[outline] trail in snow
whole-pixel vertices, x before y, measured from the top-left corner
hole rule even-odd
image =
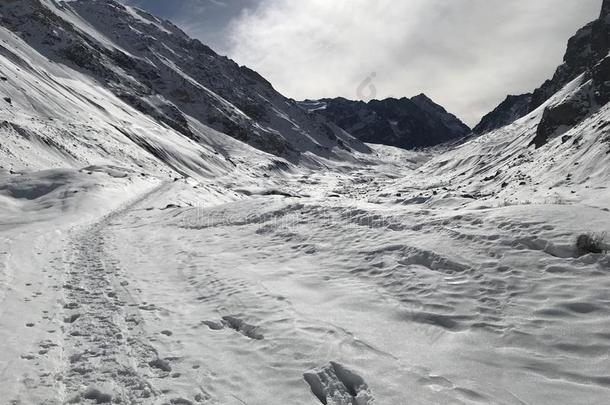
[[[359,175],[336,175],[335,182],[313,176],[287,182],[283,188],[298,196],[316,191],[325,197],[253,196],[243,200],[194,208],[150,209],[154,201],[144,201],[108,228],[132,288],[151,309],[141,313],[145,327],[181,376],[176,380],[163,379],[159,385],[190,399],[203,387],[213,404],[310,403],[325,392],[327,403],[346,404],[358,397],[361,403],[406,403],[406,398],[417,398],[419,403],[512,403],[549,401],[600,403],[608,393],[607,358],[598,356],[609,348],[608,312],[610,280],[608,259],[603,256],[577,258],[573,257],[573,206],[528,206],[493,209],[430,207],[367,203],[369,197],[383,192],[369,186],[358,187],[371,173]],[[356,392],[326,366],[333,361],[361,378],[367,388]],[[583,226],[592,226],[600,219],[598,209],[579,207],[578,215]],[[377,176],[380,190],[391,186],[396,180]],[[329,202],[327,195],[338,195]]]
[[[585,94],[592,82],[583,74],[534,111],[510,125],[445,149],[410,152],[388,147],[361,144],[346,133],[308,115],[255,74],[185,37],[169,24],[102,1],[58,5],[7,1],[5,22],[13,28],[0,28],[3,96],[0,161],[0,400],[12,405],[81,403],[254,405],[263,404],[359,405],[390,404],[576,404],[606,404],[610,393],[610,258],[604,253],[579,254],[574,243],[579,235],[609,231],[610,106],[606,105],[579,123],[559,130],[539,150],[527,147],[549,117],[544,108],[572,107],[566,101]],[[61,63],[91,64],[88,76]],[[81,30],[45,30],[63,24],[59,16]],[[162,57],[171,59],[171,70],[150,64]],[[146,114],[125,104],[125,94],[136,108],[151,104]],[[214,124],[236,138],[205,126]]]
[[[297,171],[274,177],[271,188],[260,188],[260,184],[234,184],[231,193],[219,186],[211,188],[181,180],[157,186],[100,173],[74,175],[65,186],[45,187],[46,181],[26,178],[8,188],[19,191],[32,181],[47,192],[18,204],[34,216],[24,223],[5,221],[0,247],[3,303],[0,312],[0,335],[6,349],[0,357],[1,394],[13,403],[155,403],[261,404],[266,403],[333,404],[438,403],[604,403],[610,388],[608,370],[610,286],[610,262],[607,255],[576,255],[574,238],[583,229],[610,228],[610,216],[594,204],[554,204],[489,207],[469,198],[421,198],[430,185],[411,163],[392,163],[343,171]]]
[[[64,318],[63,355],[66,363],[62,383],[68,402],[79,403],[82,397],[102,403],[118,398],[127,403],[143,403],[149,398],[161,395],[152,382],[156,375],[165,375],[172,370],[149,343],[141,324],[143,319],[139,313],[147,308],[144,304],[139,304],[130,291],[119,258],[113,256],[106,244],[105,227],[129,210],[129,206],[109,215],[99,222],[75,232],[65,252],[63,261],[67,267],[66,279],[63,285],[66,312]],[[140,198],[145,199],[159,192],[163,185]]]

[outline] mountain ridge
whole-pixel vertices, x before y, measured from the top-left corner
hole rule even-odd
[[[456,117],[422,93],[411,98],[388,98],[381,100],[362,101],[345,99],[341,97],[316,100],[307,100],[300,102],[301,106],[313,114],[321,115],[364,142],[393,146],[409,149],[434,146],[444,143],[464,138],[470,134],[470,128]]]
[[[3,4],[3,25],[18,33],[30,45],[39,52],[57,63],[65,63],[97,80],[123,101],[160,122],[195,140],[190,121],[194,119],[263,151],[298,162],[305,152],[327,158],[337,158],[337,151],[354,149],[366,152],[368,148],[343,131],[317,117],[308,116],[294,103],[277,92],[261,75],[218,54],[198,40],[190,38],[176,26],[140,10],[129,7],[112,0],[77,0],[69,2],[60,2],[45,0],[27,0],[18,3],[12,2]]]
[[[552,78],[547,80],[532,92],[506,99],[489,113],[484,116],[478,124],[474,127],[473,131],[478,134],[497,129],[509,124],[533,111],[544,103],[562,88],[582,74],[590,74],[601,60],[607,57],[610,50],[610,0],[604,0],[599,17],[581,28],[569,39],[562,63],[556,70]],[[528,103],[524,103],[525,99],[529,99]]]

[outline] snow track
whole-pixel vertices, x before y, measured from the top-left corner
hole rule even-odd
[[[607,357],[610,341],[606,314],[610,311],[610,263],[605,255],[575,256],[574,237],[578,231],[609,223],[604,211],[584,206],[531,205],[484,208],[448,200],[452,208],[426,203],[401,204],[422,192],[416,181],[410,189],[396,185],[402,180],[391,171],[374,176],[375,167],[352,172],[300,174],[275,179],[274,193],[228,193],[219,199],[220,189],[195,189],[185,181],[167,182],[148,191],[104,216],[78,222],[64,230],[12,225],[18,236],[1,245],[2,269],[5,299],[0,334],[10,343],[3,357],[2,381],[11,388],[5,392],[13,404],[105,403],[109,401],[138,404],[330,404],[334,405],[404,403],[415,397],[418,403],[540,403],[551,399],[557,403],[598,403],[608,395]],[[61,208],[69,210],[68,192],[60,185]],[[11,330],[24,330],[20,343]],[[26,314],[26,319],[11,318],[11,313]],[[375,177],[375,187],[365,184]],[[578,209],[578,229],[573,218]],[[18,271],[18,264],[32,270]]]
[[[65,372],[62,380],[66,393],[66,399],[72,403],[78,403],[82,398],[94,400],[100,403],[118,399],[125,403],[137,404],[150,402],[149,398],[157,397],[161,394],[150,381],[157,377],[171,371],[148,340],[141,326],[142,318],[140,314],[142,306],[131,294],[119,259],[112,255],[105,242],[106,236],[105,229],[111,221],[118,219],[130,207],[126,207],[106,217],[101,221],[81,231],[77,231],[64,254],[64,263],[68,266],[66,279],[62,287],[65,291],[64,346]],[[141,198],[146,198],[160,190],[157,189]]]
[[[610,105],[604,105],[570,129],[564,127],[537,149],[529,146],[541,123],[553,124],[544,108],[562,105],[582,83],[582,75],[534,111],[510,125],[456,145],[417,152],[364,144],[300,109],[259,76],[186,37],[171,24],[107,1],[54,2],[4,1],[0,53],[2,108],[0,167],[0,405],[126,404],[145,405],[207,405],[606,404],[610,395],[610,260],[601,236],[610,230]],[[576,241],[602,240],[584,250]]]
[[[572,225],[561,218],[569,218],[574,208],[567,206],[441,209],[415,205],[371,204],[365,202],[378,188],[360,188],[358,177],[337,175],[337,181],[322,182],[327,188],[317,185],[319,194],[338,193],[340,197],[328,203],[326,198],[308,197],[253,196],[237,201],[192,208],[149,210],[150,202],[143,202],[110,227],[117,251],[144,301],[155,304],[153,310],[142,313],[147,329],[160,336],[158,343],[176,361],[181,383],[168,385],[184,398],[192,398],[192,386],[204,387],[211,400],[224,404],[298,403],[309,403],[325,396],[327,403],[348,404],[362,394],[359,404],[400,403],[412,395],[422,403],[513,403],[582,397],[595,404],[607,392],[602,359],[592,364],[590,356],[608,349],[604,322],[610,285],[605,257],[574,258]],[[350,370],[367,383],[361,394],[345,385],[331,366],[335,363]],[[315,178],[282,185],[294,195],[307,195]],[[582,225],[591,226],[597,219],[597,210],[581,208]],[[389,187],[395,180],[381,178],[379,188]],[[577,341],[584,334],[592,345]],[[505,380],[518,381],[518,387],[511,387]],[[196,366],[198,375],[187,373]],[[545,361],[532,361],[542,355]]]
[[[157,393],[141,374],[149,374],[152,378],[153,373],[148,366],[148,362],[159,358],[155,349],[146,343],[146,339],[140,327],[141,318],[137,304],[121,283],[121,266],[108,255],[104,244],[103,222],[76,236],[70,245],[65,262],[69,264],[68,277],[64,285],[67,314],[64,319],[65,324],[64,349],[66,364],[66,371],[64,381],[68,401],[79,402],[81,396],[89,395],[94,399],[111,399],[111,395],[106,393],[121,393],[121,400],[136,404]],[[93,390],[98,390],[100,394],[92,394]],[[82,393],[82,387],[89,387]]]

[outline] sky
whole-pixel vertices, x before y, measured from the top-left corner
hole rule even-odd
[[[122,0],[171,21],[218,52],[257,71],[267,79],[284,95],[298,100],[340,96],[350,99],[363,99],[412,96],[424,93],[472,126],[510,94],[518,94],[531,91],[552,75],[562,60],[568,40],[579,28],[598,17],[603,0],[301,0]]]

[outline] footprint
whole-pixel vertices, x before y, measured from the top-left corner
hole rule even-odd
[[[150,367],[154,368],[159,369],[166,372],[171,372],[172,369],[169,362],[165,360],[158,358],[154,360],[153,360],[148,363]]]
[[[64,318],[64,322],[67,323],[73,323],[80,318],[81,315],[79,313],[75,313],[68,317]]]
[[[253,325],[247,323],[241,319],[233,316],[224,316],[220,322],[212,321],[203,321],[202,323],[206,325],[209,329],[217,331],[217,330],[221,330],[227,327],[251,339],[256,340],[263,340],[264,336],[259,332],[257,327]]]
[[[83,398],[95,401],[96,404],[100,404],[109,403],[112,401],[112,396],[109,394],[103,393],[98,389],[93,387],[89,387],[82,395]]]
[[[173,405],[194,405],[193,402],[183,398],[174,398],[176,399],[171,399],[170,402]]]
[[[223,324],[219,322],[209,321],[203,321],[203,325],[204,323],[209,329],[214,330],[221,330],[225,327],[224,326]]]
[[[304,373],[303,377],[310,387],[312,392],[322,404],[349,404],[372,405],[374,400],[372,395],[367,385],[362,377],[338,363],[331,361],[328,365]]]

